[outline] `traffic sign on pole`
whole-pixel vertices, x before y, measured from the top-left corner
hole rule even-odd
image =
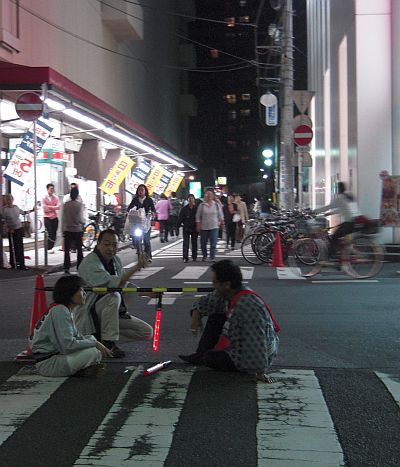
[[[312,140],[313,136],[313,132],[311,127],[307,125],[300,125],[295,129],[294,134],[294,141],[296,145],[301,146],[307,146]]]
[[[15,109],[17,114],[22,120],[29,121],[33,121],[39,118],[43,114],[44,106],[39,94],[32,92],[28,92],[20,95],[17,100],[15,105]]]

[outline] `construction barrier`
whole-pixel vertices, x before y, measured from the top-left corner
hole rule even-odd
[[[168,292],[181,292],[185,293],[212,292],[215,288],[204,288],[186,287],[182,288],[154,287],[150,288],[142,287],[127,287],[123,288],[97,287],[85,287],[84,291],[102,294],[118,292],[123,293],[158,293],[158,299],[156,309],[153,343],[152,347],[153,351],[157,351],[160,335],[160,329],[162,313],[162,294]],[[43,276],[38,275],[36,278],[34,299],[29,330],[29,335],[32,335],[35,325],[48,310],[45,292],[50,292],[54,290],[54,287],[44,287]],[[32,359],[32,351],[30,346],[28,349],[17,355],[16,360],[23,360]]]

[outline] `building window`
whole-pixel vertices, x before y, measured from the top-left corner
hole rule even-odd
[[[239,18],[239,22],[242,23],[249,23],[250,21],[250,16],[246,16],[248,15],[244,16],[240,16]]]
[[[229,110],[228,113],[228,118],[231,122],[232,121],[236,120],[237,116],[237,111],[235,110]]]
[[[210,56],[213,58],[218,58],[219,56],[219,50],[217,49],[211,49],[210,52]]]
[[[225,22],[226,22],[228,27],[235,27],[236,21],[235,22],[235,17],[227,17],[226,19],[225,17]]]
[[[237,141],[233,140],[227,140],[226,142],[227,146],[228,146],[232,149],[236,149],[238,144]]]
[[[240,115],[244,117],[249,117],[251,114],[251,110],[249,109],[241,109],[240,111]]]
[[[242,93],[241,96],[241,100],[244,101],[250,101],[251,97],[251,94],[247,93]]]
[[[226,100],[228,104],[236,104],[237,100],[236,95],[234,94],[228,94],[226,95],[225,96],[225,100]]]

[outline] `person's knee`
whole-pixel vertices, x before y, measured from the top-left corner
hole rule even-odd
[[[106,310],[110,312],[113,312],[118,313],[121,302],[121,296],[119,293],[115,292],[116,293],[110,293],[101,298],[96,304],[96,310],[103,309],[101,310]]]

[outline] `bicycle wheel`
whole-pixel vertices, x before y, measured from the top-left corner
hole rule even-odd
[[[323,247],[317,240],[310,238],[302,238],[294,241],[288,253],[288,264],[297,275],[305,277],[311,277],[320,272],[321,268],[320,260],[321,258]]]
[[[356,237],[348,244],[343,249],[341,257],[344,271],[353,278],[360,279],[364,279],[375,276],[381,269],[383,265],[384,253],[382,246],[374,242],[374,240],[367,237]]]
[[[264,262],[256,255],[256,248],[255,244],[258,238],[258,234],[251,234],[243,239],[241,246],[241,252],[245,260],[251,264],[256,265],[262,264]]]
[[[262,262],[267,263],[272,262],[273,249],[275,241],[275,235],[271,233],[262,233],[260,234],[254,234],[258,236],[257,237],[254,242],[254,251],[256,255]]]
[[[91,223],[86,225],[83,232],[82,243],[84,248],[89,251],[90,250],[92,245],[96,238],[97,228],[95,224]]]

